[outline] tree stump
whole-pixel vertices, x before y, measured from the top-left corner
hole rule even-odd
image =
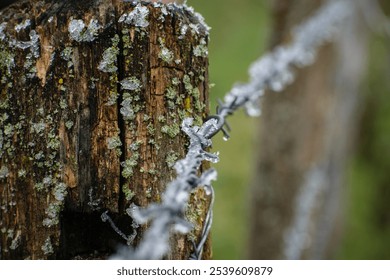
[[[102,213],[107,213],[119,229],[128,236],[137,234],[133,246],[141,239],[145,227],[133,228],[131,219],[125,211],[133,203],[140,206],[159,201],[167,183],[174,178],[173,163],[185,155],[187,140],[179,128],[184,117],[193,117],[199,124],[208,112],[208,62],[207,53],[208,31],[201,17],[186,6],[143,2],[135,3],[116,0],[64,1],[44,1],[22,0],[0,11],[0,191],[0,234],[2,259],[40,259],[105,258],[121,243],[127,243],[101,217]],[[198,191],[192,198],[186,214],[189,220],[195,224],[194,229],[188,236],[175,235],[172,239],[172,248],[167,259],[187,259],[192,249],[192,240],[197,241],[207,212],[208,200],[203,191]],[[210,251],[206,248],[205,258],[210,258]]]

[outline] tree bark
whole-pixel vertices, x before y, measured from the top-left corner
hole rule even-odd
[[[358,22],[349,21],[343,28],[342,35],[335,44],[327,44],[319,50],[315,64],[305,69],[297,71],[295,82],[281,93],[267,93],[263,101],[263,110],[259,140],[260,151],[257,158],[257,173],[252,190],[252,203],[249,257],[253,259],[316,259],[329,258],[339,233],[343,210],[341,206],[345,171],[357,119],[358,89],[366,64],[365,29]],[[275,22],[272,39],[272,46],[287,43],[290,39],[290,31],[303,19],[307,17],[325,1],[309,1],[303,0],[294,2],[281,0],[275,2],[274,11]]]
[[[0,158],[0,235],[2,259],[42,259],[105,258],[121,243],[127,243],[99,216],[106,211],[119,229],[129,236],[136,231],[135,246],[146,227],[133,228],[131,218],[125,213],[130,204],[145,206],[152,202],[159,202],[166,185],[175,175],[172,165],[176,158],[184,157],[187,139],[179,129],[183,117],[194,117],[198,123],[208,114],[208,87],[207,30],[190,9],[142,2],[138,5],[117,0],[65,1],[44,1],[22,0],[0,11],[0,71],[1,77],[0,113],[1,117]],[[198,191],[191,198],[192,203],[187,210],[188,220],[197,223],[189,236],[175,235],[171,242],[170,259],[187,259],[192,249],[191,240],[197,241],[207,212],[208,200],[203,191]],[[207,243],[204,258],[209,258],[211,254]]]

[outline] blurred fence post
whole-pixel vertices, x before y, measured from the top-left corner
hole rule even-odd
[[[366,29],[356,16],[345,23],[335,43],[328,44],[320,49],[313,65],[297,72],[296,82],[280,93],[267,92],[262,103],[262,117],[259,124],[261,128],[258,146],[260,150],[257,159],[257,172],[251,192],[252,201],[250,226],[249,257],[253,259],[321,259],[330,257],[340,233],[343,211],[342,202],[345,183],[344,177],[348,160],[354,140],[356,126],[358,119],[359,90],[366,67]],[[289,42],[292,28],[318,8],[323,1],[293,1],[277,0],[274,6],[274,25],[272,40],[273,46]]]

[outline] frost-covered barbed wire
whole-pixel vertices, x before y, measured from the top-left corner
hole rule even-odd
[[[354,10],[353,1],[345,0],[330,1],[324,6],[311,18],[301,25],[294,29],[292,33],[294,40],[289,45],[277,47],[274,51],[267,54],[260,58],[252,64],[249,71],[250,77],[250,81],[245,84],[238,84],[224,97],[225,107],[238,107],[245,106],[247,113],[251,116],[258,116],[260,113],[258,102],[263,95],[266,89],[278,92],[282,90],[294,81],[294,67],[300,68],[311,65],[315,60],[316,54],[319,47],[328,41],[330,41],[337,32],[338,28],[343,22]]]
[[[190,140],[190,143],[186,157],[176,162],[175,167],[177,174],[177,178],[169,184],[162,198],[161,204],[152,204],[145,208],[132,208],[132,216],[138,223],[143,224],[152,220],[150,228],[146,232],[138,247],[134,250],[130,248],[122,248],[112,259],[161,259],[169,250],[169,235],[172,227],[178,232],[187,233],[192,227],[184,218],[185,209],[191,192],[199,186],[203,186],[208,194],[212,194],[211,181],[216,179],[216,171],[212,169],[207,170],[198,177],[198,170],[204,160],[214,162],[218,162],[218,155],[205,151],[212,143],[211,138],[221,130],[226,140],[229,136],[229,127],[225,119],[243,106],[251,117],[260,115],[259,101],[265,90],[281,91],[294,80],[293,67],[303,67],[312,64],[315,60],[316,53],[319,47],[326,42],[331,40],[342,23],[354,10],[353,1],[345,0],[329,1],[312,17],[293,31],[293,40],[290,45],[278,48],[254,62],[249,71],[250,79],[248,83],[235,85],[219,104],[216,115],[211,116],[202,126],[192,126],[193,119],[189,118],[185,119],[182,124],[182,131],[186,133]],[[195,248],[191,259],[201,259],[202,248],[211,226],[212,209],[209,209],[200,242]]]

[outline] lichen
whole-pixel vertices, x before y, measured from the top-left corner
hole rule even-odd
[[[54,253],[54,251],[51,241],[50,237],[47,237],[44,243],[41,247],[41,249],[45,255],[49,255],[53,253]]]
[[[174,57],[174,56],[173,52],[169,50],[169,49],[164,46],[160,48],[162,49],[161,50],[158,56],[161,60],[167,63],[171,63]]]
[[[120,82],[121,85],[123,90],[127,90],[136,91],[140,90],[141,86],[141,82],[135,77],[130,77],[126,78],[121,81]]]
[[[121,151],[120,147],[122,146],[122,143],[119,136],[114,136],[107,139],[107,146],[109,150],[115,150],[117,155],[120,156],[122,152]]]
[[[65,198],[67,194],[67,187],[65,183],[61,182],[55,185],[52,191],[52,193],[56,200],[61,201],[63,201]]]
[[[120,23],[124,23],[129,25],[133,25],[137,27],[145,28],[149,26],[149,23],[147,19],[149,12],[148,8],[143,6],[139,3],[134,9],[134,10],[129,13],[125,13],[119,18],[118,22]]]
[[[13,239],[12,238],[11,244],[9,248],[11,250],[16,250],[19,246],[21,243],[21,232],[19,229],[16,234]]]
[[[147,126],[147,131],[149,135],[154,135],[155,133],[155,128],[152,123],[149,123]]]
[[[70,68],[74,65],[72,59],[73,52],[73,48],[71,47],[67,47],[61,52],[60,56],[63,60],[67,61],[67,67]]]
[[[14,54],[5,50],[0,50],[0,69],[6,69],[7,73],[7,75],[11,75],[12,70],[15,66],[15,59]]]
[[[59,222],[59,215],[62,209],[63,204],[62,201],[56,201],[58,200],[51,202],[48,206],[48,207],[45,211],[45,212],[47,216],[42,222],[43,226],[50,227],[57,225]]]
[[[180,83],[180,79],[176,77],[175,76],[172,80],[172,85],[179,85]]]
[[[171,99],[175,99],[178,95],[177,91],[172,87],[168,87],[166,90],[165,96],[167,97],[165,98]]]
[[[7,178],[9,174],[9,169],[5,166],[3,165],[0,169],[0,180],[3,179]]]
[[[128,184],[125,184],[122,188],[123,194],[124,192],[125,198],[128,202],[129,201],[133,198],[134,198],[135,194],[130,188]]]
[[[21,178],[25,178],[27,174],[27,171],[25,169],[22,169],[18,170],[18,177]]]
[[[180,126],[176,123],[175,123],[171,125],[165,125],[161,127],[161,132],[168,135],[169,137],[174,138],[180,133]]]
[[[73,127],[74,123],[72,120],[69,120],[65,122],[65,127],[69,130]]]
[[[208,49],[206,45],[205,44],[201,44],[197,46],[196,46],[193,51],[193,54],[198,57],[207,57],[208,55]]]
[[[117,57],[119,54],[119,50],[118,45],[120,40],[118,35],[117,34],[111,39],[113,45],[105,50],[103,53],[103,55],[102,59],[99,64],[98,69],[103,72],[107,72],[109,73],[116,72],[118,69],[116,65],[117,61]]]
[[[169,168],[173,168],[174,165],[179,157],[178,153],[177,153],[172,150],[170,150],[165,159],[165,161],[167,164]]]
[[[71,39],[76,41],[79,42],[91,42],[95,40],[98,34],[98,31],[101,27],[96,19],[91,19],[89,24],[87,28],[83,20],[78,20],[72,19],[69,24],[68,29],[69,35]]]
[[[134,171],[134,167],[137,166],[139,158],[139,154],[138,152],[134,152],[131,157],[123,162],[121,162],[122,170],[122,176],[127,179],[131,177],[132,176]]]
[[[123,99],[121,103],[120,113],[125,121],[129,121],[135,119],[135,113],[139,110],[135,108],[132,103],[133,99],[130,93],[125,92],[123,95]]]
[[[174,53],[166,47],[163,39],[162,38],[158,38],[158,39],[160,46],[160,52],[158,55],[159,58],[163,61],[169,64],[170,63],[173,61],[174,57]]]
[[[189,75],[185,74],[187,75],[184,75],[183,80],[183,82],[186,90],[190,95],[193,89],[193,87],[191,83],[191,77],[190,79]]]

